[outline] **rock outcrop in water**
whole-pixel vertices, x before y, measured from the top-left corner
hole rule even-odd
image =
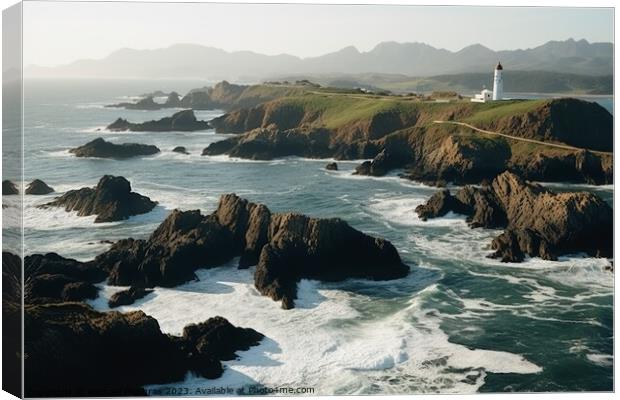
[[[25,193],[29,195],[45,195],[54,192],[54,189],[41,180],[35,178],[27,187]]]
[[[327,164],[326,163],[325,169],[328,170],[337,171],[338,169],[338,164],[335,162],[331,162]]]
[[[142,287],[165,286],[175,286],[195,278],[194,270],[222,265],[236,256],[240,256],[239,268],[257,265],[255,276],[255,285],[260,292],[276,300],[281,300],[284,308],[293,308],[298,279],[306,278],[332,281],[355,277],[379,280],[394,279],[406,276],[410,268],[403,264],[394,246],[388,241],[363,234],[339,219],[318,219],[296,214],[273,214],[263,205],[252,203],[231,194],[222,196],[218,208],[214,213],[204,216],[198,211],[175,211],[156,229],[148,240],[125,239],[115,243],[110,250],[98,256],[94,261],[101,269],[109,270],[108,283],[114,285],[134,285]]]
[[[77,211],[79,216],[97,215],[94,223],[103,222],[108,222],[124,220],[134,215],[143,214],[150,211],[158,204],[147,197],[131,191],[131,187],[130,182],[123,177],[115,177],[110,175],[106,175],[100,179],[96,187],[92,188],[85,188],[69,191],[53,201],[42,206],[43,207],[64,207],[66,211]]]
[[[62,257],[55,253],[49,253],[44,255],[37,254],[24,257],[24,264],[24,302],[31,304],[41,304],[58,303],[68,301],[80,301],[97,298],[98,289],[94,284],[101,282],[106,278],[108,272],[90,263],[85,263]]]
[[[175,131],[190,131],[205,130],[210,128],[209,122],[197,120],[193,110],[189,109],[177,112],[170,117],[165,117],[158,120],[154,120],[141,123],[132,123],[124,119],[119,118],[114,122],[106,127],[107,130],[114,131],[133,131],[137,132],[146,131],[160,132]]]
[[[220,361],[234,359],[236,351],[245,350],[259,343],[263,335],[251,329],[235,327],[222,317],[211,318],[201,324],[185,326],[182,336],[171,336],[162,333],[156,320],[140,311],[123,314],[116,312],[100,313],[81,303],[59,303],[25,306],[25,369],[26,397],[72,396],[133,396],[146,394],[141,386],[151,384],[182,381],[189,371],[210,380],[221,376],[223,369]],[[97,363],[97,368],[92,368],[93,363]]]
[[[131,287],[131,288],[117,292],[111,296],[108,302],[108,306],[111,308],[115,308],[120,306],[133,304],[137,300],[141,299],[154,291],[140,287]]]
[[[2,183],[2,194],[5,195],[15,195],[19,194],[19,191],[17,187],[14,183],[9,180],[4,180]]]
[[[453,196],[447,191],[436,193],[427,203],[415,209],[421,219],[440,217],[450,211],[467,215],[467,222],[473,227],[497,228],[502,227],[507,230],[492,241],[492,248],[496,251],[491,257],[498,258],[505,262],[520,262],[527,256],[556,260],[558,255],[582,252],[595,256],[610,257],[613,252],[613,213],[611,207],[597,195],[585,192],[567,193],[555,193],[535,184],[526,182],[513,173],[505,172],[494,179],[491,185],[478,188],[468,186],[460,190]]]
[[[184,146],[178,146],[172,149],[174,150],[171,151],[178,153],[188,155],[189,153]]]
[[[155,96],[161,96],[165,95],[163,92],[159,91],[147,95],[134,103],[128,102],[124,102],[110,105],[106,105],[106,107],[115,108],[122,108],[136,110],[159,110],[165,108],[172,108],[181,107],[181,102],[179,94],[175,92],[168,93],[165,103],[158,103],[153,100]]]
[[[149,384],[168,383],[182,381],[189,371],[210,380],[221,376],[223,369],[220,361],[235,359],[237,351],[246,350],[262,341],[263,335],[251,329],[235,327],[222,317],[211,318],[202,323],[189,325],[184,328],[182,336],[173,336],[162,333],[156,320],[140,311],[123,314],[118,312],[96,312],[88,305],[75,301],[97,297],[89,295],[67,299],[64,295],[68,287],[94,287],[91,283],[102,281],[108,273],[93,263],[84,263],[51,254],[27,256],[24,260],[24,327],[25,393],[27,397],[134,396],[146,394],[142,386]],[[17,256],[4,252],[3,259],[3,327],[7,328],[14,320],[16,329],[21,325],[20,309],[21,261]],[[6,365],[21,364],[20,358],[10,359],[17,354],[6,351],[3,355]],[[19,352],[20,343],[11,344],[3,334],[3,344]],[[20,342],[21,335],[13,335]],[[91,368],[94,362],[98,368]]]
[[[159,148],[153,145],[149,145],[134,143],[130,143],[116,144],[108,142],[101,138],[98,138],[82,146],[68,150],[69,152],[74,154],[78,157],[110,158],[115,159],[124,159],[139,156],[146,156],[156,154],[160,152]]]

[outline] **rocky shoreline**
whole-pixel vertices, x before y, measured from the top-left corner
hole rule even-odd
[[[216,132],[236,134],[230,138],[211,144],[203,150],[203,155],[216,155],[227,154],[234,157],[264,160],[288,156],[297,156],[313,158],[369,159],[355,171],[361,175],[382,176],[394,169],[405,169],[401,177],[440,186],[448,182],[459,184],[478,183],[495,178],[502,171],[509,170],[532,180],[601,184],[611,183],[613,179],[613,158],[611,154],[602,154],[587,150],[560,149],[481,134],[460,126],[432,123],[436,119],[471,121],[482,128],[512,133],[515,137],[586,147],[593,150],[612,151],[612,117],[606,110],[596,104],[574,99],[560,99],[541,101],[503,102],[492,106],[498,109],[527,105],[529,110],[488,119],[487,114],[491,111],[503,115],[499,110],[480,110],[468,103],[451,103],[431,106],[424,103],[407,103],[408,111],[401,111],[402,103],[395,102],[394,109],[370,113],[363,118],[344,123],[341,119],[331,123],[334,127],[325,126],[324,117],[330,109],[318,108],[305,99],[280,99],[251,108],[236,110],[210,121]],[[574,115],[584,116],[577,124],[569,125],[563,122],[564,116],[572,121]],[[326,100],[317,96],[317,102]],[[361,106],[368,106],[359,100]]]
[[[613,257],[613,211],[607,203],[595,194],[585,192],[555,193],[538,185],[527,182],[513,173],[506,172],[496,177],[489,185],[480,187],[466,186],[453,195],[447,190],[438,191],[423,205],[417,207],[416,212],[420,218],[424,220],[443,216],[449,212],[466,215],[468,224],[473,228],[505,228],[504,232],[494,239],[491,246],[495,251],[490,257],[500,259],[504,262],[522,262],[526,256],[537,257],[548,260],[557,260],[558,256],[583,252],[591,256],[602,257]]]
[[[142,386],[149,384],[181,382],[189,371],[210,380],[223,374],[222,361],[234,359],[237,351],[246,350],[262,341],[263,335],[251,329],[235,327],[222,317],[213,317],[199,324],[191,324],[185,327],[181,336],[163,334],[156,320],[140,311],[124,313],[114,312],[97,312],[82,301],[98,296],[94,283],[105,279],[105,272],[95,266],[51,254],[27,256],[24,260],[25,283],[24,298],[25,391],[27,397],[74,396],[141,396],[146,394]],[[3,319],[8,323],[13,316],[19,319],[21,296],[18,285],[16,290],[3,291]],[[20,280],[21,259],[13,254],[3,252],[3,279],[7,283]],[[97,368],[88,368],[94,364]]]

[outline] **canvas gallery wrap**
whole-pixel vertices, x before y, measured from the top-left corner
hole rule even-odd
[[[2,249],[3,389],[19,397],[204,396],[278,395],[291,396],[509,392],[612,392],[614,387],[613,142],[613,8],[207,3],[26,1],[3,10]]]

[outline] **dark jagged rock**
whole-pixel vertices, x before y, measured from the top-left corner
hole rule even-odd
[[[24,262],[25,281],[24,298],[26,303],[54,303],[66,301],[79,301],[96,298],[99,289],[93,284],[103,281],[107,275],[107,271],[99,268],[91,263],[84,263],[71,259],[64,258],[54,253],[42,255],[33,255],[25,257]]]
[[[293,308],[296,295],[297,281],[302,278],[315,279],[326,281],[337,281],[349,278],[361,278],[377,280],[386,280],[399,278],[407,275],[409,268],[403,264],[396,250],[390,242],[366,235],[354,229],[341,219],[316,219],[297,214],[277,214],[272,217],[269,229],[269,243],[262,248],[255,276],[255,285],[259,291],[275,300],[281,300],[284,309]]]
[[[252,346],[258,345],[264,336],[255,330],[248,328],[239,328],[234,326],[224,318],[218,316],[199,324],[193,324],[186,326],[183,330],[182,338],[185,342],[194,344],[199,355],[206,355],[224,361],[236,359],[236,352],[247,350]]]
[[[522,262],[527,254],[532,257],[538,257],[548,260],[557,260],[557,256],[553,252],[549,243],[538,234],[530,229],[507,229],[493,240],[491,246],[496,252],[491,255],[491,258],[497,258],[504,262]]]
[[[214,155],[227,154],[233,157],[262,160],[269,160],[274,158],[290,156],[301,156],[313,158],[325,158],[334,152],[329,147],[329,131],[321,128],[311,129],[292,129],[284,131],[270,128],[260,128],[243,135],[230,138],[220,142],[213,143],[203,150],[202,155]]]
[[[189,153],[184,146],[176,146],[172,151],[174,152],[188,155]]]
[[[507,230],[493,241],[492,246],[495,252],[492,256],[507,262],[521,262],[525,256],[539,257],[550,260],[556,260],[558,255],[582,252],[595,256],[610,257],[613,251],[612,241],[613,235],[613,212],[609,205],[595,194],[586,192],[564,193],[554,193],[538,185],[526,182],[513,173],[505,172],[494,179],[491,185],[478,188],[468,186],[458,191],[454,197],[445,192],[434,195],[428,203],[415,209],[421,218],[430,218],[439,216],[447,210],[467,214],[470,226],[492,228],[503,227]]]
[[[139,156],[146,156],[155,154],[161,152],[156,146],[133,143],[115,144],[108,142],[101,138],[98,138],[82,146],[70,150],[70,153],[74,154],[78,157],[86,157],[105,158],[122,159]]]
[[[93,262],[102,269],[110,271],[108,283],[114,285],[134,285],[143,287],[172,286],[195,279],[195,269],[219,266],[236,256],[240,256],[239,267],[243,268],[258,264],[255,276],[255,284],[260,292],[282,302],[285,308],[291,308],[296,295],[297,280],[307,278],[332,281],[355,277],[380,280],[400,278],[408,274],[409,268],[403,264],[396,250],[388,241],[368,236],[352,228],[344,221],[337,219],[317,219],[295,214],[272,214],[266,206],[246,201],[233,194],[221,196],[217,210],[212,215],[202,216],[199,211],[175,211],[156,229],[148,240],[122,240],[113,245],[110,250],[98,256]]]
[[[363,163],[356,167],[354,174],[355,175],[372,175],[371,171],[372,163],[371,161],[364,161]]]
[[[2,256],[2,380],[2,389],[10,393],[19,398],[22,391],[22,362],[23,358],[22,345],[23,328],[22,323],[22,279],[23,275],[22,270],[22,261],[20,257],[10,252],[3,251]]]
[[[118,108],[122,108],[136,110],[157,110],[161,109],[165,107],[165,105],[154,102],[153,96],[149,95],[142,99],[141,99],[134,103],[127,102],[117,103],[119,104],[106,105],[106,107]]]
[[[326,170],[338,170],[338,164],[335,162],[329,162],[325,167]]]
[[[149,212],[156,206],[157,202],[152,201],[147,197],[131,191],[131,184],[123,177],[116,177],[109,175],[104,175],[95,188],[85,188],[69,191],[53,201],[42,206],[47,207],[53,206],[60,207],[64,207],[66,211],[77,211],[79,216],[98,215],[94,222],[108,222],[124,220],[134,215],[143,214]]]
[[[147,289],[140,287],[131,287],[131,288],[117,292],[111,296],[108,302],[108,306],[111,308],[115,308],[120,306],[133,304],[137,300],[143,298],[152,292],[152,290]]]
[[[212,318],[201,324],[186,326],[183,336],[179,337],[163,334],[156,320],[140,311],[126,313],[112,312],[103,313],[92,310],[89,306],[79,303],[61,303],[57,304],[31,305],[25,306],[25,367],[26,397],[72,396],[129,396],[144,395],[143,385],[182,381],[188,371],[209,379],[221,376],[223,368],[219,360],[232,359],[236,351],[245,350],[257,344],[264,336],[253,330],[234,327],[221,317]],[[91,368],[93,362],[97,362],[97,368]]]
[[[454,212],[460,214],[465,214],[469,212],[469,207],[467,207],[462,203],[451,195],[449,190],[445,189],[435,193],[425,204],[417,206],[415,210],[421,219],[425,221],[429,218],[441,217],[445,215],[449,212]]]
[[[19,192],[15,184],[9,180],[4,180],[2,183],[2,194],[5,195],[15,195],[19,194]]]
[[[91,282],[98,282],[109,272],[90,262],[80,262],[51,253],[44,255],[34,255],[24,258],[25,286],[24,306],[25,387],[26,397],[127,396],[145,395],[142,385],[179,382],[190,372],[209,379],[221,376],[223,369],[220,361],[234,359],[236,351],[245,350],[259,343],[263,335],[251,329],[237,328],[221,317],[214,317],[200,324],[187,326],[183,336],[171,336],[162,333],[156,320],[140,311],[123,314],[118,312],[96,312],[88,304],[66,301],[93,298]],[[13,326],[17,334],[21,326],[21,259],[9,253],[3,253],[3,333]],[[3,344],[16,352],[3,352],[4,365],[22,364],[19,354],[22,339],[19,335],[3,336]],[[97,362],[97,368],[91,368],[93,362]],[[10,338],[16,339],[15,343],[8,342]]]
[[[201,121],[197,120],[192,109],[179,111],[170,117],[165,117],[161,119],[149,121],[141,123],[132,123],[124,119],[120,118],[105,128],[111,131],[152,131],[156,132],[169,131],[193,131],[209,129],[210,127],[209,123],[205,121]]]
[[[26,189],[25,193],[29,195],[44,195],[55,192],[54,191],[54,189],[49,186],[44,182],[42,180],[36,179],[30,183]]]

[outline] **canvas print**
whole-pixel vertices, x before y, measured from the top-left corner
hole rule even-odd
[[[122,396],[367,395],[440,393],[613,391],[613,288],[613,8],[106,2],[25,1],[3,11],[3,271],[3,389],[22,397]]]

